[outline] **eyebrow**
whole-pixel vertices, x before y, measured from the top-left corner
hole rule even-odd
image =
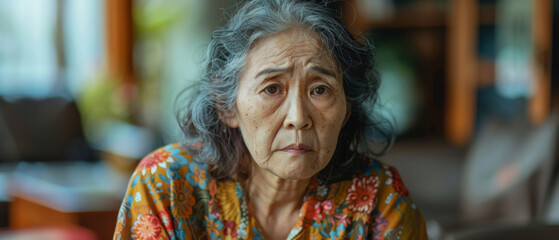
[[[266,69],[262,71],[257,74],[256,74],[255,78],[259,78],[257,77],[264,75],[268,75],[276,73],[284,72],[288,70],[288,68],[276,68],[272,69]]]
[[[257,78],[263,75],[275,74],[276,73],[284,72],[289,70],[289,68],[275,68],[273,69],[266,69],[256,74],[255,78]],[[311,70],[317,72],[321,74],[327,75],[335,78],[336,76],[336,74],[326,69],[321,67],[315,66],[316,67],[312,67]]]
[[[321,74],[327,75],[335,78],[337,77],[334,73],[326,69],[321,67],[315,66],[310,69]]]

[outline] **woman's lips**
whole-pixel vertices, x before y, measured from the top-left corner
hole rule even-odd
[[[306,145],[302,144],[292,144],[279,150],[292,154],[303,154],[312,151],[312,148]]]

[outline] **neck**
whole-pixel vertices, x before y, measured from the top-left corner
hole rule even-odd
[[[265,231],[271,229],[277,228],[277,222],[287,223],[282,225],[287,227],[280,233],[276,232],[272,236],[280,234],[285,234],[284,240],[289,231],[296,223],[303,200],[311,179],[297,180],[290,180],[282,179],[266,170],[259,167],[253,163],[252,171],[250,172],[248,188],[249,203],[249,207],[256,219]]]
[[[290,180],[282,179],[271,173],[257,166],[254,166],[250,174],[249,181],[248,192],[251,204],[256,207],[258,212],[269,212],[279,207],[283,207],[291,205],[301,205],[308,186],[310,182],[310,179],[298,180]]]

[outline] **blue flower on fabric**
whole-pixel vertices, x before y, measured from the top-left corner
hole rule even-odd
[[[236,184],[236,196],[240,199],[244,198],[243,197],[243,191],[241,186],[239,185],[241,184]]]
[[[170,180],[171,181],[183,179],[183,178],[180,173],[179,175],[180,169],[181,168],[175,168],[176,165],[170,165],[170,166],[166,171],[166,180]]]
[[[245,229],[243,228],[239,228],[237,231],[238,236],[236,237],[244,239],[246,237],[246,233],[247,234]]]
[[[205,166],[206,165],[202,165],[195,162],[192,162],[188,165],[189,171],[186,175],[186,178],[191,185],[194,186],[198,186],[202,189],[205,189],[208,181],[207,172]]]
[[[258,231],[256,227],[253,227],[252,229],[255,235],[253,238],[253,240],[262,240],[263,238],[259,232]]]
[[[219,237],[220,232],[224,225],[220,220],[214,220],[216,221],[211,221],[206,225],[209,238],[213,240],[214,239],[220,239],[220,235]]]
[[[182,166],[187,165],[190,161],[179,153],[185,150],[180,149],[177,144],[173,144],[165,147],[164,146],[164,150],[168,151],[173,159],[174,159],[175,164]]]
[[[331,231],[330,231],[329,235],[331,239],[337,239],[335,238],[339,237],[339,232],[337,230],[333,230]]]
[[[371,164],[365,171],[365,175],[368,176],[372,174],[370,173],[374,170],[377,173],[382,176],[382,174],[384,167],[379,161],[375,160],[373,160]]]

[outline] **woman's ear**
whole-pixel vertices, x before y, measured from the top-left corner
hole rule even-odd
[[[228,111],[226,112],[221,110],[217,110],[220,120],[224,122],[225,124],[231,128],[238,128],[238,122],[236,116],[236,114],[232,111]]]

